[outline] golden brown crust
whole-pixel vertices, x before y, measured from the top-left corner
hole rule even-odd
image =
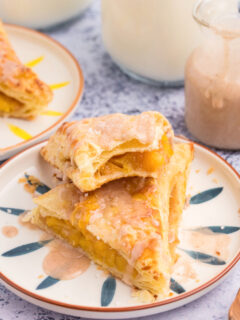
[[[169,170],[168,175],[172,177],[170,181],[171,184],[169,190],[170,190],[169,205],[169,229],[168,233],[169,237],[169,246],[171,255],[174,263],[178,257],[176,253],[176,247],[179,242],[178,233],[182,215],[186,200],[186,191],[188,178],[190,170],[190,166],[194,156],[194,147],[192,143],[186,143],[184,144],[176,144],[174,148],[174,155],[171,160],[171,167],[169,165],[168,170]],[[170,169],[172,168],[175,168],[175,170]]]
[[[5,105],[1,108],[0,104],[0,116],[5,116],[28,119],[34,117],[42,111],[43,109],[52,99],[53,94],[49,86],[39,79],[35,73],[29,68],[23,65],[18,58],[8,39],[6,32],[4,30],[3,25],[0,21],[0,82],[1,102]]]
[[[160,169],[148,170],[141,165],[133,167],[132,160],[127,159],[128,163],[130,162],[130,169],[121,168],[121,164],[111,162],[115,156],[125,155],[128,153],[138,153],[150,152],[157,149],[163,158],[162,164],[166,164],[169,160],[171,155],[171,148],[173,133],[170,124],[160,113],[148,111],[136,116],[130,116],[122,114],[113,114],[95,118],[85,119],[68,123],[64,123],[50,139],[48,143],[41,151],[43,158],[61,171],[63,175],[71,179],[78,188],[83,191],[91,191],[112,180],[130,176],[156,176],[156,172]],[[105,172],[108,170],[102,170],[106,164],[111,168],[110,172]]]
[[[63,184],[58,186],[52,190],[36,199],[35,202],[39,207],[33,210],[31,220],[41,228],[48,231],[48,227],[44,222],[44,218],[49,217],[56,217],[60,220],[71,222],[76,229],[82,230],[82,234],[88,232],[95,237],[94,243],[98,240],[102,241],[114,250],[128,262],[128,266],[125,271],[121,273],[113,267],[109,268],[106,261],[103,259],[99,261],[87,251],[88,256],[128,284],[135,286],[142,289],[146,289],[155,294],[160,293],[164,295],[168,294],[169,286],[171,258],[169,253],[168,244],[163,242],[168,240],[163,238],[162,233],[161,217],[158,210],[152,206],[151,202],[147,200],[149,194],[153,200],[157,195],[157,186],[155,186],[155,180],[151,178],[143,179],[145,178],[134,177],[136,178],[126,178],[111,182],[94,191],[84,194],[79,194],[78,189],[71,184]],[[135,268],[141,276],[132,279],[132,273]],[[77,202],[76,193],[79,197]],[[87,226],[84,225],[87,220]]]
[[[142,289],[146,289],[153,293],[167,294],[172,264],[176,261],[175,247],[178,240],[178,229],[185,200],[186,186],[189,167],[193,157],[193,145],[187,144],[175,144],[174,153],[169,163],[160,173],[157,179],[136,177],[132,178],[126,178],[110,182],[97,190],[86,193],[82,193],[71,184],[63,184],[34,200],[39,207],[32,212],[30,218],[41,227],[45,228],[38,216],[51,216],[71,223],[76,229],[84,227],[95,239],[99,239],[116,251],[128,262],[129,266],[128,270],[136,269],[139,276],[133,280],[128,274],[121,274],[113,269],[108,270],[128,283]],[[104,260],[100,265],[104,265]]]

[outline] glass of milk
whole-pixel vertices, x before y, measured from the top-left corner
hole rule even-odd
[[[21,25],[32,28],[48,28],[69,20],[76,17],[82,13],[90,4],[93,0],[19,0],[0,0],[0,15],[1,19],[5,22],[10,23]]]
[[[104,44],[106,49],[112,58],[124,72],[133,77],[142,81],[163,86],[176,86],[183,85],[184,79],[184,67],[187,59],[194,47],[198,45],[201,34],[192,17],[192,10],[196,0],[102,0],[102,35]]]

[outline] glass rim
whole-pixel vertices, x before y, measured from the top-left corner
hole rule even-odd
[[[218,27],[210,22],[199,14],[200,7],[205,4],[209,1],[212,1],[210,0],[197,0],[193,8],[192,15],[195,21],[200,25],[210,29],[214,27],[215,31],[219,31],[219,34],[221,34],[224,30],[220,28],[218,30]],[[240,30],[236,31],[237,30],[228,30],[224,33],[230,38],[240,38]]]
[[[198,12],[199,9],[203,2],[207,1],[205,0],[198,0],[195,4],[193,8],[193,10],[192,14],[195,21],[203,26],[210,28],[211,26],[209,22],[208,22],[204,19],[199,17]]]

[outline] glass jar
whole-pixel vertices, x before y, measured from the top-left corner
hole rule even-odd
[[[202,29],[204,36],[201,46],[194,50],[187,62],[185,73],[185,98],[186,102],[185,113],[186,124],[190,132],[203,143],[219,148],[230,149],[240,149],[240,22],[239,5],[238,0],[199,0],[195,7],[193,14],[195,19]]]
[[[90,4],[93,0],[19,0],[0,0],[0,8],[1,18],[4,22],[16,24],[32,28],[48,28],[57,25],[80,15]]]
[[[197,0],[102,0],[102,34],[104,45],[112,58],[124,72],[137,79],[153,84],[165,86],[174,86],[183,85],[185,63],[189,55],[195,46],[199,44],[200,31],[195,24],[192,15],[192,8]]]

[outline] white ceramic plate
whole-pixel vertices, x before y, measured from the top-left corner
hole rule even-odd
[[[80,66],[72,54],[59,43],[45,35],[27,28],[11,25],[5,25],[5,29],[16,52],[21,61],[31,67],[43,81],[52,86],[54,95],[53,100],[49,105],[44,113],[32,121],[28,121],[15,119],[6,119],[0,118],[0,160],[6,159],[14,154],[27,147],[46,138],[64,121],[68,118],[77,106],[83,92],[84,78]]]
[[[0,276],[6,287],[21,297],[37,305],[59,312],[82,317],[110,319],[138,317],[166,311],[183,305],[203,295],[217,285],[237,262],[240,257],[240,212],[240,178],[238,174],[233,168],[217,155],[205,148],[195,144],[195,159],[192,165],[187,194],[191,195],[190,204],[184,212],[181,227],[181,241],[179,248],[180,259],[172,276],[172,292],[168,299],[148,304],[143,304],[137,299],[133,297],[131,289],[120,281],[105,275],[93,264],[82,274],[73,280],[57,281],[45,274],[42,268],[42,262],[50,249],[39,242],[41,231],[29,229],[19,224],[18,214],[33,207],[32,196],[24,190],[23,185],[18,183],[19,178],[23,177],[25,173],[37,176],[45,185],[52,186],[50,167],[39,157],[39,151],[44,142],[30,148],[19,154],[2,167],[0,171],[0,261],[1,271]],[[13,226],[17,229],[18,233],[15,237],[9,238],[3,235],[3,231],[6,226]],[[46,190],[42,186],[38,190],[42,193]]]

